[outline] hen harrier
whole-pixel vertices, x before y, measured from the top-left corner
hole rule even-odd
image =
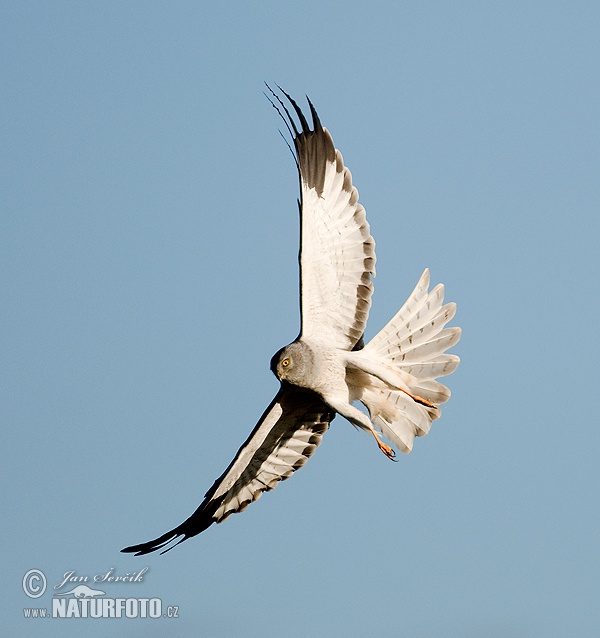
[[[383,453],[392,460],[396,456],[392,448],[381,440],[381,435],[405,453],[411,452],[415,436],[424,436],[441,413],[438,405],[448,400],[451,392],[435,379],[455,371],[460,358],[444,352],[459,341],[460,327],[443,328],[455,315],[455,303],[443,304],[444,288],[440,284],[429,291],[429,273],[426,269],[408,300],[386,326],[366,346],[362,339],[370,307],[375,271],[375,243],[348,169],[310,101],[312,128],[296,102],[284,91],[282,99],[268,87],[274,99],[270,102],[278,111],[292,136],[300,182],[301,237],[299,258],[300,274],[301,330],[296,340],[273,355],[270,367],[281,383],[279,391],[225,472],[216,480],[195,512],[183,523],[154,540],[121,550],[141,555],[161,549],[176,540],[166,551],[243,509],[303,466],[317,447],[337,412],[352,424],[370,433]],[[369,416],[352,404],[359,400],[367,409]],[[300,124],[300,131],[284,100],[288,102]]]

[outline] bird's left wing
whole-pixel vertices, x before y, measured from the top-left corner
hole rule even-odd
[[[282,92],[291,105],[300,123],[299,131],[284,102],[271,90],[280,107],[272,102],[284,120],[292,136],[300,181],[301,197],[300,207],[301,219],[300,264],[301,321],[301,336],[308,339],[315,338],[342,349],[352,350],[362,337],[368,317],[373,289],[371,276],[375,274],[375,246],[363,206],[358,203],[358,191],[353,185],[350,171],[345,167],[341,153],[335,148],[331,135],[322,125],[312,103],[308,99],[312,120],[312,130],[299,106],[286,92]]]
[[[288,478],[307,461],[321,441],[335,413],[314,392],[283,383],[280,390],[261,418],[251,434],[227,469],[206,494],[203,502],[189,518],[177,527],[154,540],[125,548],[123,552],[141,555],[163,548],[179,538],[176,543],[165,549],[163,553],[181,542],[202,532],[212,524],[222,522],[231,514],[243,511],[250,503],[258,499],[263,492],[273,489],[279,482]]]

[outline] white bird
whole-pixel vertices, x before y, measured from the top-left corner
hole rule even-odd
[[[221,477],[215,482],[196,511],[181,524],[157,539],[121,550],[142,555],[169,546],[165,551],[245,508],[305,464],[315,450],[337,412],[354,425],[372,434],[381,450],[391,460],[396,456],[392,448],[381,440],[381,435],[405,453],[411,452],[415,437],[427,435],[433,421],[442,415],[438,406],[450,398],[450,390],[434,379],[454,372],[459,362],[458,356],[444,352],[459,341],[461,328],[443,328],[455,316],[456,304],[443,304],[444,288],[441,284],[429,291],[429,273],[426,269],[409,298],[392,320],[365,346],[363,336],[371,303],[375,265],[375,244],[349,170],[307,97],[312,119],[312,130],[297,103],[282,90],[300,123],[300,131],[283,100],[267,86],[277,103],[270,101],[282,117],[293,140],[301,190],[300,275],[301,331],[296,340],[273,355],[270,367],[281,383],[278,393]],[[352,404],[357,400],[367,407],[368,415]]]

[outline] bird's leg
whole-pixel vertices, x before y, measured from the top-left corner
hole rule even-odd
[[[416,402],[427,407],[436,408],[437,406],[429,401],[417,395],[411,393],[403,388],[398,388],[396,389],[406,394]]]
[[[409,391],[407,378],[403,378],[406,374],[390,366],[366,357],[359,351],[346,354],[349,358],[349,365],[356,367],[361,370],[378,378],[391,388],[403,392],[417,403],[432,408],[436,408],[437,406],[424,398],[413,394]]]
[[[371,432],[375,438],[380,450],[384,453],[386,457],[393,461],[397,461],[395,451],[389,446],[381,441],[379,435],[375,429],[371,428]]]
[[[374,436],[381,451],[390,459],[396,461],[395,457],[396,453],[392,448],[381,441],[378,433],[373,427],[369,418],[362,412],[345,400],[342,400],[334,396],[324,396],[324,398],[330,406],[354,425],[362,429],[369,431]]]

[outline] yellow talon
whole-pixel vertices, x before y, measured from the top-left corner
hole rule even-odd
[[[376,431],[375,430],[371,430],[375,438],[380,450],[384,453],[386,457],[393,461],[397,462],[396,455],[395,451],[389,446],[381,441]]]

